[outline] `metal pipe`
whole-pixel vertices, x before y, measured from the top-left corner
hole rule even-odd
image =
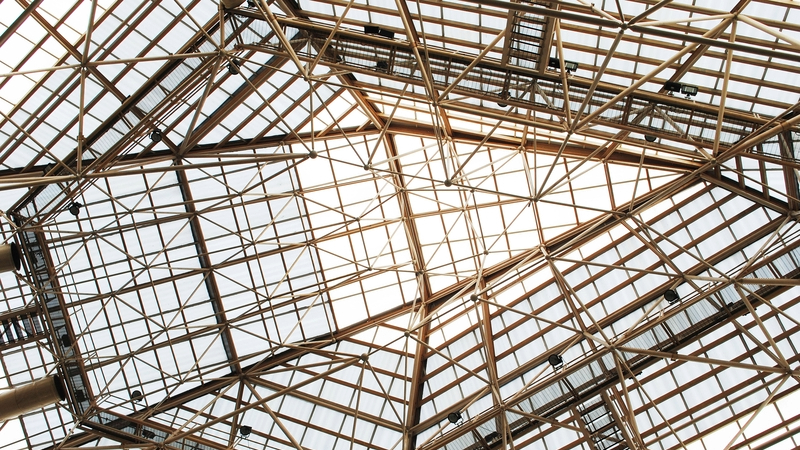
[[[11,389],[0,394],[0,422],[17,417],[23,414],[55,403],[65,399],[65,391],[64,384],[58,375],[46,377],[28,384]]]
[[[19,270],[21,261],[19,248],[16,243],[13,243],[0,245],[0,272],[5,272],[15,270]]]

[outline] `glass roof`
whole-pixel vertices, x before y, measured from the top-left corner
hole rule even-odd
[[[731,0],[698,6],[697,2],[437,0],[317,0],[21,1],[0,4],[0,237],[22,248],[22,269],[0,274],[0,395],[49,375],[60,375],[67,398],[0,423],[0,440],[7,449],[63,450],[81,447],[194,450],[302,450],[693,449],[797,448],[800,342],[800,185],[798,181],[800,4],[776,0]]]

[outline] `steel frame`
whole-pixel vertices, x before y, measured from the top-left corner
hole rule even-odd
[[[794,415],[753,436],[746,433],[756,418],[798,389],[797,352],[790,342],[800,328],[794,314],[798,273],[778,266],[796,256],[798,103],[748,97],[730,85],[754,80],[733,70],[736,64],[754,63],[790,72],[800,57],[797,25],[753,16],[747,6],[759,3],[792,8],[780,1],[741,1],[727,11],[652,1],[646,14],[625,14],[619,2],[608,10],[585,2],[396,2],[394,10],[356,1],[319,1],[342,14],[335,17],[285,2],[259,2],[201,20],[199,2],[178,2],[172,19],[135,58],[112,59],[133,29],[120,26],[92,52],[91,37],[115,12],[91,2],[89,26],[78,40],[71,40],[30,2],[18,1],[24,11],[0,36],[0,47],[31,20],[66,51],[52,68],[31,71],[25,59],[2,78],[0,89],[15,77],[44,73],[33,91],[4,113],[0,126],[12,128],[0,149],[3,164],[25,145],[41,149],[25,164],[0,170],[0,190],[29,189],[10,210],[9,231],[35,237],[26,248],[28,274],[43,268],[50,278],[33,277],[34,310],[47,313],[50,336],[19,344],[21,349],[41,347],[55,354],[53,366],[89,387],[98,373],[127,377],[124,366],[141,354],[191,346],[197,369],[172,373],[166,361],[157,361],[157,373],[194,387],[182,390],[165,382],[159,402],[130,408],[113,388],[80,399],[73,384],[69,403],[58,407],[74,416],[68,433],[48,448],[65,449],[117,442],[123,447],[224,449],[245,445],[236,433],[249,411],[268,416],[277,428],[252,430],[255,436],[283,448],[312,448],[299,425],[355,446],[382,448],[356,433],[356,421],[401,436],[387,448],[526,448],[564,432],[571,448],[681,448],[728,425],[737,429],[725,448],[758,447],[790,440]],[[111,272],[69,268],[84,255],[105,260],[89,250],[97,241],[126,255],[125,272],[133,278],[160,268],[170,275],[147,281],[155,289],[200,279],[213,311],[197,324],[146,319],[150,341],[133,352],[109,357],[90,347],[94,326],[110,318],[104,308],[145,291],[135,282],[109,292],[82,293],[77,278],[113,276]],[[674,378],[690,363],[713,367],[701,380],[719,383],[720,393],[672,417],[658,405],[667,398],[686,402],[687,385],[659,398],[648,393],[659,379]],[[389,277],[416,287],[391,307],[350,324],[333,301],[340,292],[353,289],[365,300]],[[545,35],[535,68],[511,64],[507,46],[514,23],[527,15],[541,18]],[[706,57],[723,61],[708,103],[681,99],[644,88],[711,72],[698,63]],[[506,20],[502,30],[480,24],[481,42],[428,32],[425,27],[469,28],[460,20],[419,13],[419,4]],[[141,230],[158,230],[162,256],[174,258],[169,226],[188,231],[195,256],[161,263],[133,248]],[[549,369],[543,352],[507,370],[503,361],[557,331],[569,336],[546,351],[565,354],[577,347],[585,353],[558,370]],[[656,349],[627,345],[707,303],[719,309]],[[279,321],[277,311],[288,308],[297,322],[286,337],[258,336],[264,355],[234,346],[255,322]],[[294,417],[277,401],[288,398],[351,418],[352,428],[329,429],[311,419]],[[112,203],[111,212],[68,221],[60,215],[72,201],[93,192],[106,196],[84,206]],[[67,93],[78,93],[76,116],[46,142],[38,138],[49,114],[70,103]],[[174,54],[154,57],[148,53],[181,22],[192,23],[196,33]],[[581,204],[581,180],[594,168],[603,173],[609,205]],[[396,40],[359,32],[366,23],[356,12],[378,16],[391,12],[399,17]],[[756,230],[711,254],[698,250],[721,233],[748,225],[756,214],[767,216]],[[71,73],[26,120],[17,119],[34,93],[60,70]],[[88,79],[117,99],[115,113],[94,129],[85,122],[103,103],[86,84]],[[125,76],[154,61],[163,65],[129,98],[117,85]],[[246,236],[252,217],[235,211],[267,206],[273,237]],[[547,408],[522,406],[549,387],[561,383],[573,397]],[[190,69],[156,105],[145,110],[142,101],[188,60]],[[743,207],[680,244],[676,234],[733,204]],[[513,252],[512,236],[528,207],[532,212],[534,244]],[[575,50],[594,55],[599,64],[582,64],[592,77],[568,74],[563,63]],[[660,293],[683,282],[698,294],[669,307],[659,306]],[[595,362],[606,370],[589,391],[574,385],[573,375]],[[256,300],[247,312],[225,310],[231,283]],[[611,421],[594,430],[584,408],[594,398],[602,399]],[[655,225],[711,196],[700,213],[665,231]],[[331,329],[314,335],[301,326],[306,315],[319,305]],[[194,347],[201,338],[221,342],[226,358],[206,367],[199,365],[211,348]],[[558,295],[528,312],[525,303],[546,289],[540,274],[550,273]],[[321,161],[328,165],[333,181],[314,183],[300,175],[306,165]],[[652,46],[672,53],[660,62],[620,50],[620,45]],[[307,391],[317,383],[352,392],[348,404]],[[256,279],[267,257],[282,261],[277,285]],[[608,66],[613,57],[657,66],[651,71],[626,73]],[[570,211],[565,231],[551,235],[548,213],[555,206]],[[281,234],[282,213],[296,207],[304,229]],[[294,288],[296,267],[308,264],[319,271],[311,285]],[[689,422],[726,409],[734,412],[724,421],[702,430]],[[141,177],[142,192],[120,195],[114,180]],[[577,33],[614,40],[609,49],[569,41]],[[225,244],[232,255],[216,261],[220,231],[240,238],[240,245]],[[720,372],[746,370],[751,377],[732,387],[722,387]],[[101,305],[82,330],[62,318]],[[629,239],[641,247],[610,262],[599,257],[624,245]],[[164,1],[138,7],[133,25],[143,25]],[[524,190],[503,189],[504,176],[524,171]],[[630,193],[613,176],[622,166],[635,172]],[[636,298],[617,310],[605,305],[615,296],[633,290]],[[346,189],[368,187],[369,198],[352,207]],[[225,194],[207,197],[199,180],[211,180],[225,187]],[[105,153],[96,149],[101,138],[115,129],[121,136]],[[795,84],[762,79],[759,86],[799,93]],[[713,357],[734,338],[746,343],[742,352]],[[78,129],[68,156],[55,156],[71,129]],[[507,336],[515,329],[536,325],[536,330],[514,344]],[[678,20],[649,20],[663,8],[686,15]],[[367,412],[366,399],[383,399],[386,415]],[[626,273],[616,287],[599,292],[605,276]],[[162,145],[143,140],[154,127],[164,127]],[[453,410],[469,415],[457,428],[444,421]],[[186,319],[194,303],[181,299],[174,313]],[[502,230],[491,235],[489,211],[498,211]],[[382,249],[366,244],[371,232],[387,237]],[[269,122],[253,135],[239,140],[249,123]],[[376,361],[383,352],[398,361],[394,371]],[[324,227],[313,226],[325,212],[341,218]],[[396,336],[387,343],[367,336],[379,329]],[[662,281],[645,291],[636,284],[650,275]],[[239,281],[225,271],[243,267],[253,271]],[[173,186],[181,193],[161,205],[159,196]],[[542,63],[553,52],[561,63],[555,72]],[[751,102],[750,112],[726,107],[728,102]],[[117,64],[126,66],[110,79],[101,69]],[[603,75],[628,79],[628,86],[609,84]],[[657,258],[641,268],[634,261],[645,253]],[[283,111],[276,108],[288,91],[295,98]],[[271,183],[285,178],[291,187],[273,192]],[[769,40],[741,32],[747,26],[770,36]],[[33,246],[56,248],[35,260]],[[225,68],[235,60],[244,63],[239,75]],[[465,86],[479,77],[486,77],[481,90]],[[253,178],[243,189],[236,186],[241,173]],[[758,403],[739,408],[740,398],[760,398]],[[660,425],[644,426],[649,415],[661,417]],[[503,322],[510,312],[523,318],[513,324]],[[719,21],[708,28],[692,26],[702,20]],[[761,107],[780,112],[771,116],[756,114]],[[332,255],[340,259],[340,267],[325,266]],[[735,303],[721,301],[730,291],[738,295]],[[116,245],[114,235],[137,235]],[[298,380],[272,381],[289,372]],[[263,91],[284,76],[274,93]],[[436,234],[424,226],[437,218]],[[334,252],[345,241],[351,253]],[[214,403],[233,405],[220,414]],[[505,97],[512,80],[521,86]],[[301,327],[302,340],[288,339]],[[228,124],[244,111],[244,122]],[[221,224],[220,212],[235,219]],[[297,94],[296,79],[308,89]],[[476,379],[483,388],[467,390]]]

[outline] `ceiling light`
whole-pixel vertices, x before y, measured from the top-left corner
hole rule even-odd
[[[510,96],[508,91],[504,90],[499,95],[502,100],[508,100]],[[508,106],[505,102],[498,102],[497,105],[504,108]]]
[[[237,75],[241,72],[239,70],[240,64],[237,59],[233,59],[227,66],[228,70],[231,75]]]
[[[572,61],[566,61],[565,59],[564,63],[564,67],[567,72],[570,73],[577,70],[579,66],[580,65],[576,62]]]
[[[80,203],[78,202],[73,202],[68,208],[68,210],[72,215],[76,217],[80,214],[80,209],[84,206]]]
[[[682,84],[678,82],[669,81],[665,82],[665,83],[663,88],[668,92],[680,92],[682,87]]]
[[[139,390],[135,390],[130,393],[131,400],[136,403],[140,402],[143,398],[143,393]]]
[[[240,435],[244,438],[246,438],[250,435],[252,431],[252,427],[247,425],[244,425],[239,427],[239,431]]]
[[[557,354],[551,354],[548,358],[548,362],[555,368],[557,368],[563,365],[563,360],[561,356]]]
[[[685,85],[682,85],[681,90],[680,90],[682,94],[686,95],[686,98],[689,98],[691,96],[696,96],[698,92],[698,88],[697,86],[687,85],[683,84]]]
[[[378,26],[372,25],[364,25],[364,34],[376,34],[393,40],[395,34],[393,31],[384,29]]]
[[[568,73],[570,73],[577,70],[579,66],[579,63],[572,61],[564,60],[564,70]],[[556,69],[560,69],[561,66],[559,58],[550,57],[548,63],[548,67]]]
[[[457,412],[453,412],[449,413],[447,417],[449,421],[453,424],[457,424],[462,418],[462,416],[460,412],[456,411]]]
[[[154,142],[160,142],[163,138],[162,131],[158,128],[156,128],[150,133],[149,138]]]
[[[657,139],[657,137],[653,135],[646,134],[645,133],[644,138],[647,142],[655,142]]]
[[[675,290],[669,289],[664,292],[664,297],[670,304],[674,303],[679,300],[679,296]]]

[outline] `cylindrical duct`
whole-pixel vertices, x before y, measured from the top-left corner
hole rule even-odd
[[[222,6],[226,9],[234,8],[242,4],[246,0],[221,0]]]
[[[0,272],[4,272],[21,269],[20,262],[21,262],[19,249],[15,242],[10,244],[4,244],[0,245]]]
[[[62,380],[57,375],[43,378],[26,385],[20,386],[4,392],[0,393],[0,421],[3,421],[17,417],[27,412],[50,405],[65,399],[65,390]]]

